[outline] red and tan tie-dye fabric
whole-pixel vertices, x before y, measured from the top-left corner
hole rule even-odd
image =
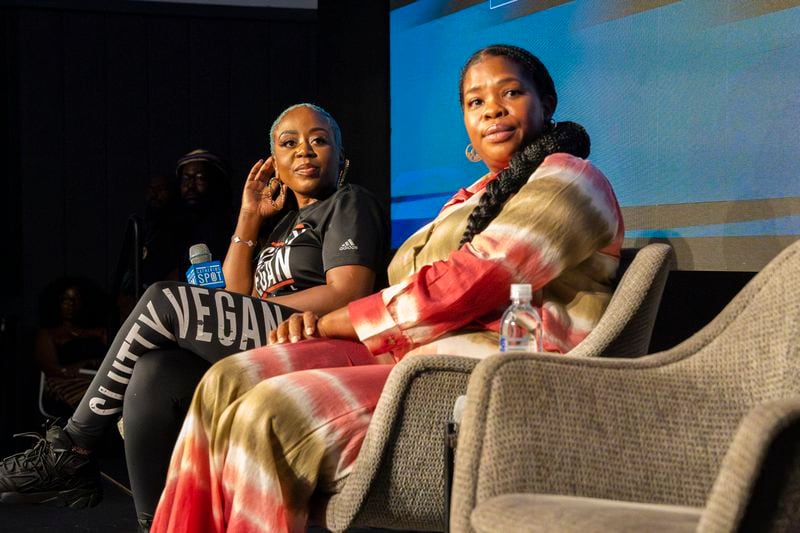
[[[494,220],[466,246],[458,247],[469,214],[492,177],[488,175],[455,195],[433,222],[417,232],[398,250],[389,271],[391,286],[380,293],[349,304],[349,314],[363,343],[325,339],[257,349],[224,359],[210,370],[198,388],[174,452],[166,486],[151,532],[209,531],[264,532],[305,531],[311,495],[333,492],[352,467],[391,365],[375,365],[373,355],[391,353],[395,359],[417,354],[456,353],[479,357],[496,351],[499,316],[507,304],[509,283],[532,283],[543,318],[545,350],[567,352],[590,332],[607,306],[623,236],[621,212],[609,182],[591,163],[565,154],[549,156]]]
[[[304,531],[308,515],[308,503],[313,491],[331,492],[347,474],[359,450],[373,411],[392,365],[374,365],[374,357],[359,342],[319,339],[296,344],[264,347],[228,357],[211,368],[198,387],[172,457],[167,482],[151,530],[155,532],[263,532]]]
[[[496,351],[499,319],[508,302],[508,288],[511,283],[530,283],[536,292],[535,303],[542,310],[545,350],[563,353],[570,350],[592,330],[605,309],[612,293],[611,280],[616,272],[624,231],[620,209],[610,184],[603,174],[588,161],[565,154],[555,154],[548,157],[493,221],[467,245],[459,248],[458,244],[471,212],[491,178],[485,177],[469,188],[461,190],[443,209],[437,218],[410,237],[396,253],[389,270],[391,286],[379,293],[351,303],[349,313],[359,337],[374,354],[391,353],[397,361],[407,354],[431,353],[434,340],[437,353],[451,352],[448,339],[461,350],[472,345],[472,350],[457,352],[478,356]],[[494,335],[473,335],[476,330],[491,331]]]

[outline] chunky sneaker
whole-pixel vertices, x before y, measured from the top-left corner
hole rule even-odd
[[[45,504],[76,508],[91,507],[97,505],[103,497],[99,480],[99,470],[92,458],[73,450],[73,443],[67,434],[59,426],[52,426],[47,430],[45,439],[36,433],[24,433],[16,436],[24,436],[36,439],[37,443],[31,448],[23,452],[7,457],[0,462],[0,504]]]

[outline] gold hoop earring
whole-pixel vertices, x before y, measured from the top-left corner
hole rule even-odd
[[[346,176],[349,169],[350,163],[349,159],[345,159],[342,168],[339,173],[337,181],[337,189],[342,187],[344,185]]]
[[[283,200],[285,194],[286,186],[275,177],[272,177],[269,182],[270,191],[273,180],[278,182],[279,192],[276,198],[271,198],[271,205],[275,211],[278,211],[282,208],[278,204],[277,200]]]
[[[473,163],[480,162],[482,159],[479,153],[478,153],[470,142],[465,149],[465,155],[468,160]]]

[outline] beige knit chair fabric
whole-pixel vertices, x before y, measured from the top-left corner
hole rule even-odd
[[[616,357],[636,357],[647,354],[655,321],[669,270],[674,267],[674,256],[671,246],[661,243],[652,243],[640,249],[630,248],[622,250],[619,277],[616,289],[602,318],[592,332],[572,351],[570,355],[593,357],[612,354]]]
[[[583,358],[542,354],[495,355],[481,362],[471,377],[456,459],[451,525],[454,532],[485,531],[571,531],[588,508],[607,508],[610,500],[645,504],[648,519],[683,516],[695,509],[700,532],[732,532],[744,524],[758,524],[758,531],[788,531],[800,524],[800,461],[798,451],[800,396],[800,240],[787,248],[756,276],[708,326],[671,350],[636,359]],[[536,523],[536,516],[526,512],[525,502],[549,508],[550,523]],[[622,511],[617,522],[606,522],[606,532],[630,527]],[[514,502],[494,496],[520,494]],[[506,520],[514,507],[515,527]],[[763,476],[762,469],[781,476]]]
[[[445,519],[444,499],[445,489],[445,425],[451,414],[456,397],[465,393],[470,374],[478,361],[467,357],[436,356],[432,357],[411,357],[397,365],[387,382],[352,472],[338,493],[331,497],[326,510],[327,527],[334,531],[341,531],[354,526],[382,527],[423,531],[443,531]],[[651,244],[639,250],[623,250],[624,271],[607,310],[592,334],[576,349],[584,356],[601,356],[611,346],[628,356],[646,353],[664,286],[673,258],[671,247],[663,244]]]

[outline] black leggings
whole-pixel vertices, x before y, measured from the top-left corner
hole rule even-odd
[[[125,436],[124,441],[128,472],[132,488],[135,507],[139,518],[152,517],[163,489],[172,452],[195,389],[210,364],[193,353],[179,349],[167,351],[151,351],[139,358],[124,396],[123,413]],[[162,385],[168,383],[168,388]]]
[[[242,295],[175,282],[159,282],[149,287],[117,334],[98,372],[65,429],[77,446],[92,450],[109,426],[113,425],[122,412],[129,383],[138,383],[138,389],[152,391],[160,389],[165,398],[174,398],[180,406],[185,403],[187,385],[183,382],[181,372],[168,371],[168,379],[163,379],[156,364],[150,363],[151,370],[142,376],[138,376],[138,362],[142,359],[162,359],[182,353],[181,361],[185,361],[189,353],[209,365],[229,355],[267,344],[269,331],[292,313],[293,309]],[[146,414],[127,413],[140,422],[131,426],[126,422],[126,450],[139,447],[134,444],[157,436],[142,419]],[[175,441],[175,435],[164,435],[162,444],[171,449]],[[147,411],[148,401],[136,401],[136,405]],[[144,462],[137,459],[135,471]],[[137,458],[142,456],[139,451],[132,451]],[[173,388],[173,382],[181,384]],[[146,445],[152,447],[154,440]]]
[[[267,344],[267,333],[291,313],[292,309],[249,297],[220,290],[208,289],[177,282],[159,282],[149,287],[117,334],[98,372],[65,429],[77,446],[92,449],[109,426],[113,424],[121,413],[124,395],[138,359],[146,353],[155,350],[180,348],[195,354],[209,363],[213,363],[229,355]]]

